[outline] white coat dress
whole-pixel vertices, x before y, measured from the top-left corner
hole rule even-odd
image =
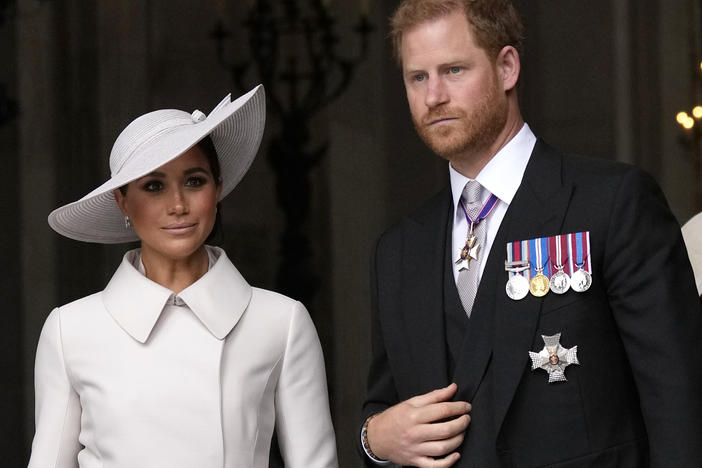
[[[329,409],[322,350],[312,322],[303,304],[273,292],[250,287],[220,248],[207,247],[211,267],[208,272],[178,295],[145,277],[138,269],[140,262],[139,250],[128,251],[105,290],[53,310],[45,323],[38,345],[35,368],[36,428],[29,468],[154,468],[267,467],[274,424],[286,467],[296,468],[337,467],[336,450]]]

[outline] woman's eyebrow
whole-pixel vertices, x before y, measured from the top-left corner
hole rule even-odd
[[[205,168],[197,166],[197,167],[190,168],[184,171],[184,174],[187,175],[198,172],[209,173]]]
[[[138,180],[149,177],[154,177],[165,178],[166,176],[166,174],[162,172],[158,171],[153,171],[147,174],[146,174],[138,179],[136,180]]]

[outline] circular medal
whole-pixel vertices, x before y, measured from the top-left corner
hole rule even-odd
[[[509,297],[514,300],[519,300],[525,298],[529,291],[529,282],[523,275],[519,274],[515,274],[510,277],[506,285],[506,292]]]
[[[532,278],[529,287],[531,294],[536,297],[540,297],[544,296],[548,293],[550,286],[549,280],[546,276],[541,273],[539,273]]]
[[[563,270],[559,270],[551,276],[550,281],[550,290],[557,294],[562,294],[566,292],[570,287],[570,278]]]
[[[578,292],[582,292],[587,291],[590,287],[592,283],[592,278],[590,274],[586,271],[582,269],[579,269],[575,272],[574,272],[571,278],[571,286],[574,291]]]

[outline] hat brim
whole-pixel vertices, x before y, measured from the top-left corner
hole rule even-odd
[[[114,198],[114,190],[150,173],[181,155],[209,134],[217,152],[222,178],[221,200],[238,184],[248,170],[259,148],[265,125],[265,90],[260,85],[232,102],[229,95],[203,120],[172,128],[167,138],[161,138],[158,143],[141,150],[138,155],[138,161],[133,161],[97,188],[79,200],[55,209],[48,217],[49,225],[57,232],[72,239],[88,242],[111,244],[130,242],[139,240],[134,230],[125,228],[123,216]]]

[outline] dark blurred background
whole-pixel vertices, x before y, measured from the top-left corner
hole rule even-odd
[[[26,466],[33,432],[33,359],[42,322],[53,307],[104,288],[126,247],[85,244],[61,238],[50,229],[45,218],[53,208],[79,198],[108,178],[107,156],[118,133],[136,116],[157,108],[210,111],[227,92],[237,95],[259,82],[266,83],[270,103],[266,133],[259,155],[241,185],[224,201],[224,248],[252,285],[280,290],[306,303],[311,312],[324,347],[341,467],[360,466],[355,449],[369,353],[368,258],[377,235],[447,182],[447,164],[430,153],[417,138],[411,126],[399,73],[391,58],[387,35],[387,17],[399,1],[280,0],[140,1],[108,0],[0,0],[0,153],[6,182],[0,184],[2,263],[0,338],[0,465],[8,467]],[[700,97],[700,0],[519,0],[528,31],[520,89],[523,114],[535,133],[561,149],[637,164],[652,173],[663,188],[680,223],[702,209],[700,193],[700,133],[694,117],[675,120],[679,110],[691,114]]]

